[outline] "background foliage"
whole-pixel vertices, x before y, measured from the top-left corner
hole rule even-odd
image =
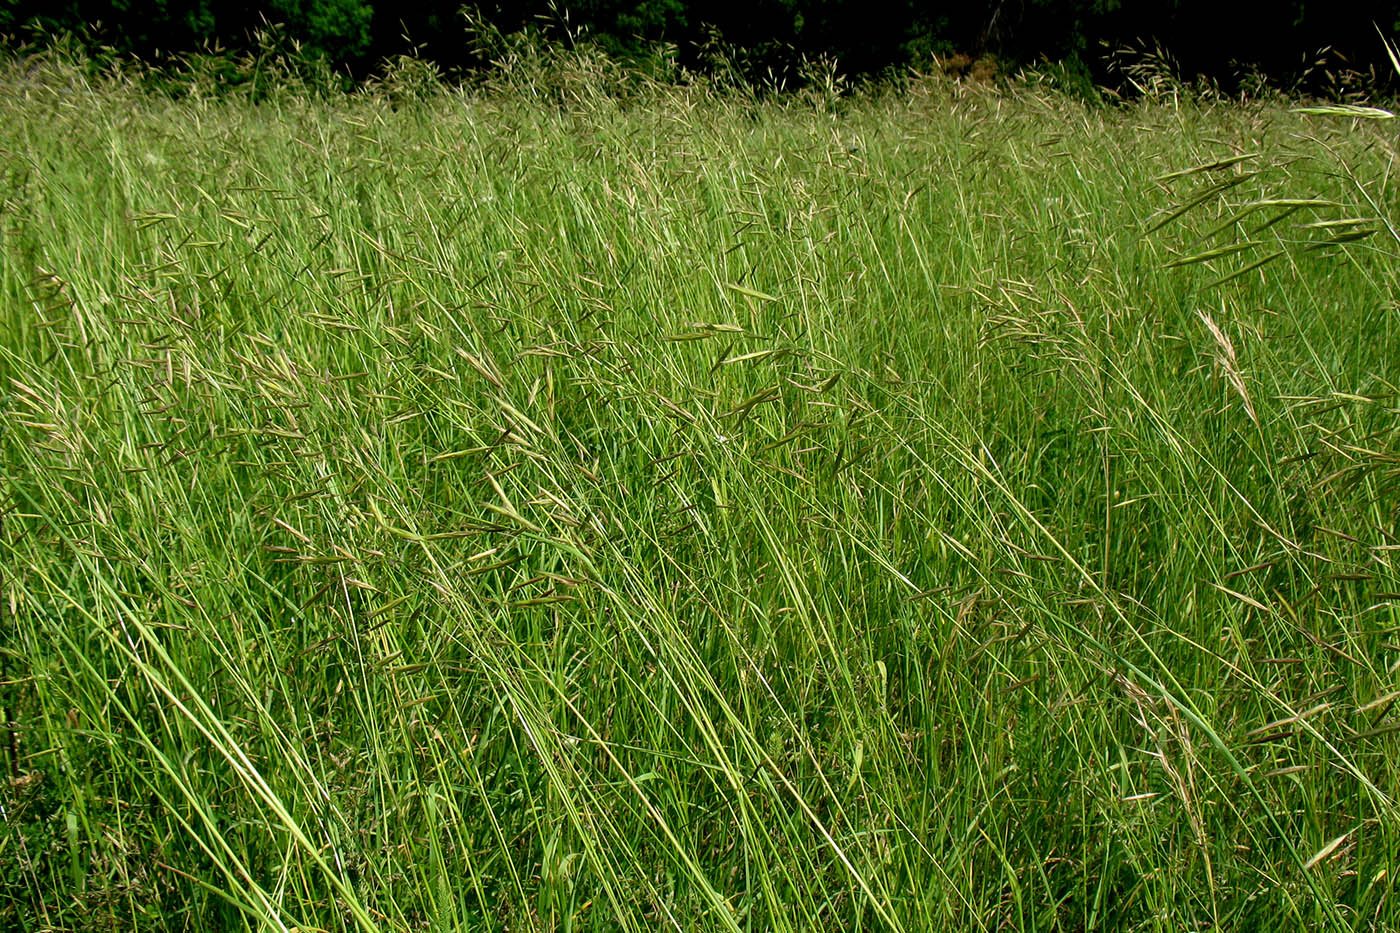
[[[1008,66],[1060,61],[1097,82],[1114,81],[1111,51],[1125,47],[1168,48],[1186,78],[1202,75],[1233,89],[1262,75],[1287,86],[1321,87],[1318,64],[1365,73],[1384,60],[1376,29],[1393,29],[1400,20],[1400,1],[1253,0],[1232,5],[1233,21],[1208,0],[992,0],[924,3],[907,0],[758,0],[741,5],[687,3],[682,0],[589,0],[564,4],[542,0],[497,0],[464,7],[453,0],[408,0],[393,4],[363,0],[271,0],[250,4],[219,0],[0,0],[0,32],[13,47],[56,35],[80,35],[115,52],[153,59],[212,46],[238,51],[256,47],[258,30],[271,23],[285,27],[281,35],[349,74],[363,78],[380,62],[413,51],[450,71],[478,67],[491,58],[478,40],[485,33],[538,32],[550,38],[590,39],[613,54],[636,59],[666,45],[680,65],[712,69],[718,50],[739,49],[751,75],[799,80],[803,59],[833,59],[845,75],[873,75],[892,68],[927,67],[935,55],[993,56]]]

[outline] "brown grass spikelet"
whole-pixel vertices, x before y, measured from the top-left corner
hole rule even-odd
[[[1204,310],[1197,310],[1198,315],[1214,339],[1219,349],[1216,359],[1225,372],[1226,378],[1241,398],[1248,416],[1258,426],[1259,421],[1245,385],[1238,363],[1235,349],[1229,337]]]

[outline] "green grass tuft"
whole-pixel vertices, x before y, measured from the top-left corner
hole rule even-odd
[[[1391,124],[1281,101],[1229,105],[1172,95],[1104,109],[1027,85],[1007,92],[927,78],[882,91],[765,98],[700,83],[659,83],[586,56],[513,61],[489,87],[450,91],[412,63],[363,93],[163,96],[53,60],[9,62],[0,75],[0,506],[0,764],[0,927],[23,930],[777,930],[1394,928],[1400,758],[1400,281]]]

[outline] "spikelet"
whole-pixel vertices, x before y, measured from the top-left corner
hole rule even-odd
[[[1216,360],[1224,370],[1228,381],[1242,399],[1246,411],[1251,420],[1258,426],[1259,422],[1239,368],[1235,349],[1231,340],[1205,311],[1199,309],[1197,313],[1213,337],[1220,350]]]

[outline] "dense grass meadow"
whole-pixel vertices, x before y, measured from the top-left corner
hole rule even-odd
[[[9,930],[598,931],[1359,929],[1400,928],[1400,310],[1396,122],[1300,111],[1288,99],[1226,102],[1160,83],[1132,103],[1086,104],[1027,80],[995,88],[928,76],[861,92],[759,96],[704,81],[649,81],[585,55],[518,60],[487,84],[455,91],[410,66],[358,93],[163,94],[46,58],[0,68],[0,554],[0,927]]]

